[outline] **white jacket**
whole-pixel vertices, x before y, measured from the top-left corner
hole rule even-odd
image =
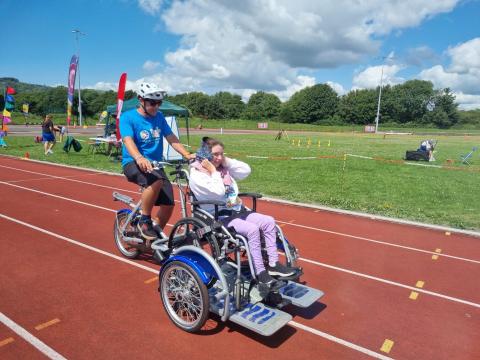
[[[190,169],[190,188],[198,201],[221,201],[226,203],[228,199],[225,193],[225,187],[220,172],[217,171],[210,175],[210,174],[200,171],[192,167]],[[226,158],[226,167],[228,170],[232,179],[232,186],[235,190],[235,194],[238,194],[238,186],[235,180],[241,180],[247,177],[251,173],[251,169],[249,165],[241,161],[233,159]],[[201,208],[211,213],[214,212],[214,205],[202,205]],[[225,207],[219,206],[219,210],[227,208]]]

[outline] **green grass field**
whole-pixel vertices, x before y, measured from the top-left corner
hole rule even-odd
[[[433,163],[411,162],[415,164],[443,166],[439,167],[406,165],[403,159],[406,150],[415,150],[424,137],[412,135],[371,135],[355,133],[313,133],[307,136],[291,136],[276,142],[272,134],[248,135],[218,135],[225,142],[227,155],[249,162],[252,168],[252,175],[240,183],[241,190],[261,192],[266,196],[388,216],[467,229],[480,230],[480,152],[475,152],[470,165],[461,164],[460,155],[467,153],[475,146],[480,146],[480,136],[437,136],[438,144],[435,155],[437,161]],[[91,155],[87,153],[87,143],[83,141],[84,148],[81,152],[65,154],[57,144],[53,156],[44,157],[41,145],[34,143],[31,137],[7,137],[8,148],[1,149],[0,153],[22,156],[28,151],[31,158],[117,172],[121,171],[120,163],[109,160],[104,154]],[[191,136],[191,144],[198,144],[201,136]],[[292,159],[292,157],[314,157],[314,159]]]

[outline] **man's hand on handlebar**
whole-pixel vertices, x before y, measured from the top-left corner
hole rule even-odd
[[[135,160],[138,166],[142,172],[151,172],[153,169],[153,167],[150,161],[142,156]]]

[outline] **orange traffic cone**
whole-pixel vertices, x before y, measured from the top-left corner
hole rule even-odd
[[[26,152],[24,157],[25,159],[29,159],[30,157],[29,152]]]

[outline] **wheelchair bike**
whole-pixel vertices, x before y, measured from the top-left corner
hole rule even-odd
[[[285,257],[286,264],[297,269],[294,275],[287,279],[278,280],[271,286],[257,282],[255,273],[246,238],[235,233],[234,229],[225,227],[219,220],[219,207],[225,205],[221,202],[197,201],[188,186],[188,172],[184,167],[185,162],[181,161],[175,165],[175,170],[170,173],[180,194],[181,219],[174,224],[169,236],[160,230],[158,239],[150,242],[143,240],[136,229],[141,202],[134,203],[133,199],[117,192],[113,193],[114,199],[127,203],[130,207],[117,211],[114,227],[115,242],[119,250],[125,257],[133,259],[143,252],[152,252],[154,258],[161,266],[159,273],[159,291],[163,306],[171,321],[178,327],[187,332],[197,332],[202,328],[209,317],[210,312],[219,315],[223,322],[229,320],[264,336],[270,336],[283,327],[293,318],[285,309],[286,304],[305,308],[310,306],[323,296],[323,292],[297,282],[303,271],[297,266],[298,254],[297,250],[285,237],[280,227],[277,226],[277,247]],[[256,211],[257,201],[262,195],[253,193],[243,193],[238,196],[252,198],[252,210]],[[205,204],[215,205],[215,214],[211,214],[200,207]]]

